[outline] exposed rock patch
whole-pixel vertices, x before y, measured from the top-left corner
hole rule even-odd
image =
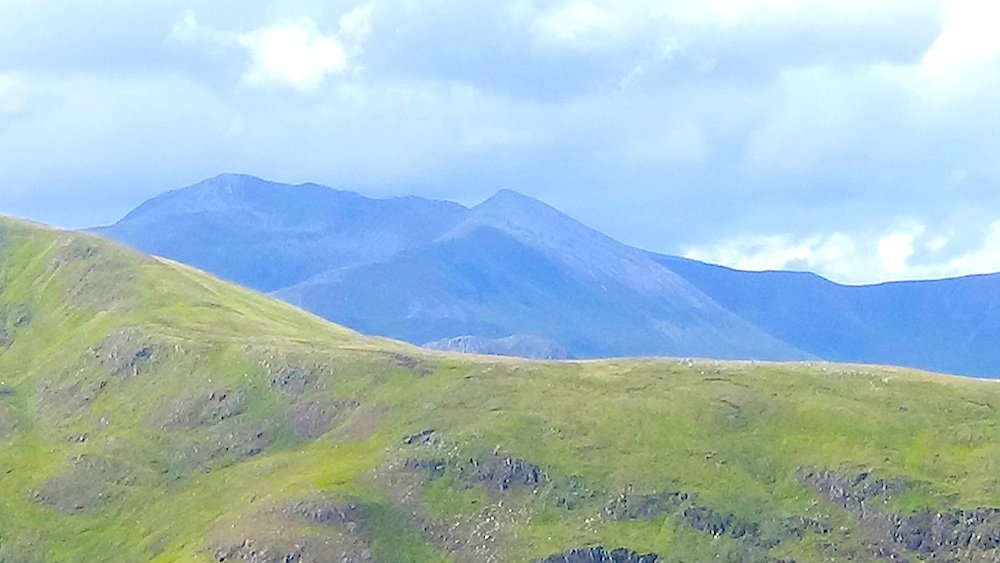
[[[392,355],[390,359],[393,366],[404,369],[419,377],[423,377],[433,373],[433,369],[421,360],[411,356],[397,353]]]
[[[214,548],[214,559],[219,562],[276,563],[376,563],[368,548],[362,544],[350,546],[350,542],[339,538],[325,541],[303,536],[291,539],[285,538],[245,539],[239,542]]]
[[[281,508],[278,512],[312,523],[326,525],[363,524],[367,518],[369,512],[364,504],[354,502],[332,503],[319,500],[300,500],[288,504]]]
[[[364,441],[372,437],[379,428],[383,414],[383,410],[377,406],[370,405],[360,409],[355,409],[356,413],[348,423],[338,430],[337,435],[339,440],[346,442]]]
[[[247,539],[237,544],[216,548],[214,554],[215,560],[221,562],[230,562],[239,561],[253,563],[298,563],[302,561],[303,553],[302,547],[298,545],[276,545],[272,543],[261,545],[259,541]]]
[[[424,344],[425,348],[442,351],[477,354],[508,356],[547,360],[559,360],[568,359],[569,355],[564,347],[552,340],[537,336],[527,335],[513,335],[502,338],[495,339],[469,335],[437,340]]]
[[[583,478],[578,475],[573,474],[562,477],[550,479],[550,486],[547,492],[548,498],[552,500],[557,507],[567,510],[575,510],[583,506],[592,499],[598,497],[599,493],[590,487]]]
[[[402,438],[403,445],[418,450],[422,456],[405,458],[380,470],[376,478],[397,504],[419,523],[423,534],[431,543],[453,554],[456,561],[474,561],[478,563],[505,563],[505,544],[516,540],[516,528],[531,518],[530,504],[540,497],[511,495],[515,491],[549,492],[551,482],[539,465],[504,454],[498,448],[475,457],[468,456],[433,429],[426,429]],[[481,488],[489,493],[485,502],[475,502],[468,506],[473,512],[461,517],[442,521],[427,514],[422,499],[422,493],[430,482],[441,477],[451,479],[458,488]]]
[[[261,366],[269,373],[269,386],[282,395],[287,405],[288,420],[296,437],[306,440],[316,439],[331,430],[337,421],[361,405],[358,401],[351,399],[336,399],[331,397],[329,391],[333,377],[331,367],[323,363],[288,359],[278,354],[271,353],[267,359],[261,361]]]
[[[108,384],[107,378],[94,381],[88,380],[63,381],[51,378],[42,381],[38,386],[36,391],[38,412],[43,416],[54,421],[62,419],[66,414],[78,411],[90,404],[102,393]]]
[[[134,483],[134,477],[126,467],[115,461],[81,454],[71,459],[70,466],[58,475],[46,481],[39,489],[29,491],[29,497],[34,501],[52,508],[64,514],[71,515],[98,512],[124,492],[126,488]]]
[[[197,439],[179,437],[180,443],[176,446],[175,452],[171,458],[172,470],[183,473],[198,469],[202,470],[225,465],[260,455],[274,442],[275,432],[271,425],[263,421],[233,419],[208,428],[206,432],[198,435]]]
[[[731,513],[720,512],[699,502],[695,496],[687,493],[674,491],[639,494],[630,487],[610,501],[604,509],[605,515],[614,520],[650,520],[666,517],[678,518],[695,530],[713,537],[725,537],[739,541],[749,550],[768,550],[789,539],[801,539],[806,533],[829,534],[831,530],[828,522],[801,516],[790,517],[772,528],[770,533],[765,533],[760,523],[741,518]]]
[[[18,429],[18,420],[16,415],[11,407],[0,402],[0,442],[1,442],[12,436]]]
[[[294,563],[312,561],[344,563],[375,563],[365,535],[368,510],[364,504],[351,502],[334,503],[316,499],[293,501],[238,521],[227,530],[225,535],[244,538],[240,540],[219,541],[213,549],[215,561],[239,561],[259,563]],[[306,532],[300,526],[320,526],[320,530]],[[253,530],[260,528],[270,532],[254,534]],[[266,522],[267,526],[260,526],[260,521]]]
[[[13,343],[18,332],[31,324],[32,319],[30,311],[26,306],[22,305],[0,304],[0,349],[9,348]]]
[[[703,506],[689,506],[680,513],[692,528],[715,537],[728,537],[738,540],[743,540],[752,545],[770,548],[777,544],[779,540],[772,539],[764,540],[761,537],[759,524],[755,522],[748,522],[739,518],[732,514],[721,513],[711,508]]]
[[[113,332],[103,339],[101,343],[87,351],[86,368],[69,373],[57,374],[42,380],[36,390],[38,412],[58,424],[69,415],[75,414],[92,403],[109,388],[121,381],[150,373],[165,361],[179,348],[174,346],[168,346],[135,328],[127,328]]]
[[[46,270],[46,274],[56,276],[65,273],[62,278],[67,284],[64,295],[66,303],[78,307],[89,307],[100,310],[107,310],[122,302],[131,282],[135,279],[134,264],[116,249],[112,249],[92,236],[69,235],[62,242],[62,246],[53,253]]]
[[[155,344],[151,338],[134,329],[122,329],[108,335],[99,346],[92,349],[93,356],[109,371],[112,376],[121,378],[132,377],[148,373],[161,358],[163,347]]]
[[[474,472],[472,478],[490,489],[501,491],[519,487],[533,488],[542,484],[547,478],[538,465],[525,460],[495,453],[476,460],[470,460],[470,464]]]
[[[310,392],[326,389],[330,374],[329,369],[319,364],[308,366],[303,365],[276,363],[272,361],[266,361],[262,363],[270,374],[270,386],[274,389],[285,394],[294,395],[299,395]]]
[[[491,452],[482,454],[477,457],[463,457],[454,450],[444,457],[436,456],[429,458],[407,458],[404,463],[407,469],[430,470],[437,475],[446,471],[453,472],[457,479],[468,484],[477,484],[496,492],[502,492],[516,488],[537,488],[549,479],[539,466],[526,460],[506,455],[497,447]],[[440,451],[445,449],[445,441],[432,429],[427,429],[403,438],[402,443],[407,446],[416,446],[427,450]]]
[[[431,477],[438,477],[444,475],[448,465],[446,460],[438,459],[415,459],[411,458],[404,461],[403,467],[408,470],[413,470],[428,474]]]
[[[548,557],[539,561],[539,563],[657,563],[658,555],[654,553],[641,554],[624,548],[620,548],[609,551],[601,546],[597,546],[569,550],[564,553]]]
[[[160,425],[161,429],[191,428],[214,425],[240,415],[245,411],[247,401],[246,392],[242,390],[231,390],[227,389],[200,394],[194,397],[190,397],[173,401],[162,416],[162,421]]]
[[[860,520],[868,538],[869,549],[874,556],[883,559],[904,559],[913,556],[932,561],[1000,561],[1000,508],[959,509],[942,511],[923,510],[906,516],[890,512],[886,505],[897,495],[915,484],[907,479],[879,479],[866,472],[857,473],[830,471],[802,470],[799,478],[822,497],[854,514]]]
[[[881,479],[873,477],[869,472],[849,473],[806,469],[802,469],[799,476],[801,481],[823,497],[861,517],[873,511],[876,513],[896,496],[912,487],[913,482],[903,479]]]
[[[635,520],[639,519],[648,520],[660,516],[677,512],[681,510],[689,500],[689,495],[681,492],[669,492],[645,494],[636,494],[631,489],[618,495],[606,506],[605,513],[611,518],[617,520]]]
[[[324,401],[317,399],[307,399],[294,402],[288,415],[294,433],[298,438],[308,440],[316,439],[330,430],[334,420],[343,416],[352,410],[358,407],[359,403],[353,400],[332,400]]]
[[[405,437],[401,442],[405,445],[430,445],[434,439],[434,434],[436,433],[436,429],[430,428]]]

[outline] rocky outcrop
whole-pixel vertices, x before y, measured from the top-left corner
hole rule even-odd
[[[296,437],[306,440],[312,440],[318,438],[330,430],[333,425],[334,420],[358,407],[359,403],[353,400],[335,400],[306,399],[293,402],[289,412],[289,421]]]
[[[91,350],[94,356],[109,372],[112,376],[121,378],[141,375],[150,372],[158,358],[154,358],[161,346],[157,346],[151,338],[134,329],[123,329],[108,335],[100,345]]]
[[[194,396],[175,400],[169,404],[160,417],[161,421],[158,425],[160,429],[195,428],[201,426],[213,426],[240,415],[245,411],[247,402],[247,391],[243,389],[225,389],[203,393]]]
[[[925,510],[905,515],[889,512],[887,503],[898,494],[912,486],[912,482],[905,479],[882,479],[873,477],[869,472],[852,473],[848,472],[805,470],[799,473],[802,482],[831,502],[848,510],[858,517],[867,536],[872,555],[884,559],[903,559],[913,556],[932,561],[1000,561],[1000,508],[959,509],[944,511]]]
[[[315,390],[328,376],[327,370],[320,366],[284,365],[275,366],[265,362],[264,366],[270,373],[270,387],[283,393],[295,395]]]
[[[423,377],[433,373],[433,369],[425,362],[412,356],[397,353],[390,356],[390,360],[393,367],[401,368],[406,370],[418,377]]]
[[[360,405],[357,400],[333,398],[329,390],[333,376],[333,368],[322,362],[286,358],[272,352],[259,364],[269,373],[269,384],[271,388],[281,394],[287,405],[288,420],[296,437],[305,440],[313,440],[325,434],[333,427],[336,420],[341,419]]]
[[[492,452],[484,453],[476,457],[464,457],[455,451],[445,456],[440,455],[446,442],[432,429],[428,429],[405,437],[401,440],[403,445],[433,451],[434,455],[426,457],[412,457],[404,459],[403,468],[428,473],[432,476],[439,476],[450,471],[459,479],[467,483],[480,485],[495,492],[502,492],[518,487],[537,488],[547,482],[548,478],[540,466],[526,460],[506,455],[497,447]]]
[[[561,554],[551,556],[541,560],[537,563],[656,563],[658,555],[654,553],[641,554],[624,548],[620,548],[609,551],[601,546],[573,549]]]
[[[294,501],[272,507],[250,516],[248,521],[238,521],[226,530],[226,536],[244,538],[239,540],[217,541],[212,551],[216,561],[225,562],[279,563],[296,563],[314,561],[335,561],[339,563],[374,563],[366,532],[369,509],[365,504],[358,502],[333,502],[320,498]],[[254,518],[280,522],[284,532],[275,534],[273,530],[261,534],[259,527],[254,525]],[[303,534],[300,525],[314,526],[318,534]]]
[[[363,524],[369,512],[364,504],[353,502],[331,503],[319,500],[300,500],[288,504],[279,509],[282,514],[314,524],[337,526],[348,524]]]
[[[472,464],[475,469],[474,479],[489,488],[499,491],[504,491],[517,487],[535,487],[543,483],[546,478],[539,466],[525,460],[496,454],[478,460],[474,460]]]
[[[301,547],[293,546],[283,549],[268,545],[263,546],[252,540],[245,540],[244,542],[234,545],[215,549],[214,557],[217,562],[271,563],[298,563],[302,561],[303,553]]]
[[[828,470],[802,469],[799,476],[802,482],[825,498],[861,517],[873,512],[878,513],[880,509],[898,495],[911,487],[913,483],[905,479],[882,479],[873,477],[869,472],[849,473]]]
[[[37,489],[29,490],[29,498],[33,501],[51,508],[61,513],[69,515],[98,513],[127,489],[135,480],[131,472],[123,465],[113,460],[85,455],[72,457],[68,466],[59,474],[47,480]]]
[[[767,533],[761,523],[741,518],[731,513],[720,512],[699,502],[695,495],[677,491],[641,493],[629,488],[614,497],[604,508],[605,517],[615,520],[648,520],[669,517],[683,521],[693,529],[716,538],[724,537],[739,541],[746,550],[760,556],[760,560],[772,560],[764,555],[772,548],[787,540],[798,540],[808,533],[829,534],[831,530],[827,521],[801,516],[790,517],[767,527]]]
[[[617,495],[605,508],[605,513],[614,520],[635,520],[640,519],[647,520],[655,517],[680,511],[690,499],[688,494],[680,492],[669,492],[645,494],[637,494],[630,489]]]
[[[32,318],[30,312],[27,307],[20,305],[0,304],[0,349],[9,347],[13,344],[16,333],[31,324]]]

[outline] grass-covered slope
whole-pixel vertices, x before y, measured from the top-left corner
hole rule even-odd
[[[611,561],[606,552],[621,547],[619,561],[706,561],[829,561],[878,559],[995,561],[1000,553],[1000,458],[1000,389],[993,383],[890,369],[816,364],[758,364],[657,360],[548,363],[442,355],[360,335],[183,266],[144,257],[100,239],[3,220],[0,224],[0,561],[553,561]]]

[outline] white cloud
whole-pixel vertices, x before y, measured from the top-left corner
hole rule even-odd
[[[375,7],[370,4],[363,4],[342,15],[339,19],[338,39],[342,42],[350,55],[360,54],[364,42],[368,40],[372,32],[372,19]]]
[[[972,250],[949,260],[935,268],[939,275],[949,275],[1000,272],[1000,220],[992,223],[979,246]]]
[[[947,71],[959,66],[978,63],[991,63],[996,61],[1000,54],[1000,4],[994,0],[949,0],[945,6],[945,27],[923,57],[922,64],[932,71]]]
[[[924,246],[929,251],[933,253],[939,252],[949,245],[952,239],[952,234],[943,234],[941,235],[933,236],[926,241]]]
[[[915,231],[899,231],[886,234],[879,238],[876,247],[876,252],[881,262],[882,271],[893,279],[906,275],[909,269],[909,261],[914,253],[914,241],[923,231],[923,226]]]
[[[784,235],[734,237],[713,245],[688,247],[683,253],[685,257],[749,271],[779,270],[786,269],[813,271],[840,283],[861,284],[908,279],[935,279],[1000,271],[1000,219],[989,225],[975,245],[948,258],[936,256],[952,242],[953,234],[929,234],[924,224],[908,220],[895,228],[881,233],[870,232],[851,234],[842,233],[818,234],[800,238]],[[913,261],[919,246],[934,255],[934,260]]]
[[[618,22],[613,12],[589,0],[577,0],[561,7],[540,13],[534,20],[533,25],[537,40],[543,45],[559,44],[574,45],[582,45],[592,39],[602,41],[604,35],[617,33]]]
[[[370,37],[373,6],[364,3],[339,17],[337,33],[324,33],[314,19],[307,17],[283,21],[244,32],[217,29],[201,25],[193,11],[186,13],[181,21],[173,26],[170,37],[183,43],[217,46],[241,46],[250,55],[250,65],[241,77],[245,83],[256,86],[284,85],[306,92],[313,91],[328,77],[346,72],[353,61],[363,53],[363,44]]]
[[[348,57],[344,48],[337,38],[320,34],[314,21],[306,19],[298,22],[273,25],[238,35],[238,42],[250,51],[252,64],[244,75],[244,81],[256,85],[267,85],[275,82],[287,84],[301,90],[314,90],[328,75],[340,73],[346,69]]]

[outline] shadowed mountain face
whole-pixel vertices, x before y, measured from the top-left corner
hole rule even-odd
[[[811,274],[786,272],[749,273],[647,252],[624,245],[531,198],[506,189],[474,208],[417,198],[376,200],[315,185],[287,186],[244,176],[226,175],[150,200],[115,225],[97,231],[148,252],[187,262],[249,287],[273,293],[296,305],[366,333],[443,346],[462,335],[494,340],[532,335],[557,343],[571,356],[580,358],[633,355],[664,355],[787,360],[818,358],[842,361],[890,363],[972,375],[1000,376],[1000,317],[991,314],[1000,295],[1000,276],[861,287],[845,287]]]
[[[809,356],[768,336],[721,307],[696,288],[642,252],[623,245],[580,224],[544,204],[507,190],[468,211],[465,219],[434,242],[408,250],[389,259],[330,272],[276,293],[283,299],[360,330],[421,343],[463,334],[495,338],[516,334],[538,334],[562,344],[575,357],[637,355],[690,355],[724,358],[766,358],[801,359]]]
[[[783,341],[832,361],[857,361],[908,365],[926,369],[981,376],[1000,376],[1000,275],[994,274],[933,281],[898,282],[866,286],[841,286],[813,274],[786,272],[745,272],[675,257],[657,256],[657,260],[682,276],[731,311]]]
[[[240,175],[223,175],[184,189],[167,193],[146,202],[113,226],[95,230],[101,234],[125,242],[148,253],[167,257],[205,269],[223,277],[262,291],[276,290],[330,269],[389,257],[404,249],[430,241],[459,221],[465,209],[457,204],[416,198],[373,200],[351,192],[339,191],[312,184],[289,186]]]

